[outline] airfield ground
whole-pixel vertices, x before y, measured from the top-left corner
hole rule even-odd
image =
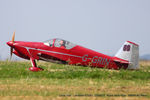
[[[62,99],[67,100],[85,100],[114,99],[121,100],[128,99],[126,100],[138,99],[142,99],[142,100],[146,99],[150,99],[150,61],[140,61],[140,69],[138,70],[112,70],[86,67],[74,66],[55,64],[44,62],[37,62],[39,66],[45,69],[44,71],[38,72],[32,72],[27,69],[31,66],[30,62],[26,61],[22,62],[18,62],[0,61],[0,100],[14,100],[18,99],[25,100],[44,100],[53,100],[57,99],[62,100]]]

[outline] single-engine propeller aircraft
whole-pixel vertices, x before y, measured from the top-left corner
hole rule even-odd
[[[97,52],[78,45],[77,45],[65,40],[57,38],[53,39],[43,42],[28,42],[18,41],[14,41],[15,35],[15,31],[13,34],[12,41],[7,42],[7,43],[11,48],[11,54],[10,54],[12,57],[12,53],[22,58],[27,59],[31,61],[32,67],[29,68],[30,71],[38,71],[43,70],[42,68],[38,67],[37,67],[35,59],[36,60],[40,60],[53,62],[58,63],[75,65],[88,66],[102,68],[104,67],[110,69],[137,69],[139,66],[139,46],[133,42],[127,41],[124,44],[115,56],[113,57],[106,55]]]

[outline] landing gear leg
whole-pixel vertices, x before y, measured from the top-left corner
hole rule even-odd
[[[30,59],[32,65],[33,66],[29,68],[29,70],[35,72],[44,70],[44,69],[37,67],[35,60],[36,59],[31,58]]]

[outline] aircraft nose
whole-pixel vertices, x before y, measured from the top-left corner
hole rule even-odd
[[[11,41],[10,41],[6,43],[8,44],[6,45],[13,46],[13,42]]]

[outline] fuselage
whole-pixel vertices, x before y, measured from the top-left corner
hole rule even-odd
[[[124,60],[117,58],[106,55],[103,54],[81,46],[77,45],[75,45],[70,48],[69,47],[67,48],[64,47],[64,48],[58,46],[58,45],[59,44],[55,45],[56,39],[54,39],[51,44],[52,45],[47,44],[43,42],[31,42],[15,41],[12,45],[11,41],[6,43],[8,44],[8,45],[14,48],[14,49],[13,53],[22,58],[30,60],[31,58],[34,59],[38,60],[53,61],[65,63],[74,65],[78,65],[87,66],[103,68],[104,67],[111,69],[118,69],[122,68],[126,69],[128,66],[128,62],[125,60]],[[116,62],[116,60],[121,61],[123,61],[121,62]],[[123,62],[127,62],[125,63],[121,63]]]

